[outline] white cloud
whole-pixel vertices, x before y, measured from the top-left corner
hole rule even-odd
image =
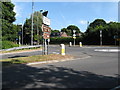
[[[21,17],[21,13],[20,13],[22,9],[20,6],[18,6],[15,2],[11,2],[15,5],[14,10],[15,14],[16,12],[16,16],[14,17]]]
[[[107,23],[114,22],[114,20],[109,20],[107,21],[105,22]]]
[[[87,24],[87,21],[86,20],[82,20],[78,22],[81,24]]]

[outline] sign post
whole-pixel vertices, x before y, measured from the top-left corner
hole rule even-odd
[[[48,42],[49,44],[48,39],[50,39],[51,29],[49,26],[50,24],[50,19],[47,17],[48,11],[42,10],[39,11],[42,13],[42,17],[43,21],[42,28],[43,36],[42,34],[43,38],[43,47],[44,47],[42,51],[44,55],[47,55],[48,53]]]
[[[43,48],[44,55],[48,55],[48,45],[50,40],[50,33],[51,33],[51,28],[48,25],[50,25],[49,23],[46,23],[46,24],[42,24],[42,32],[43,32],[43,43],[44,43],[43,45],[44,45],[43,47],[45,48]],[[48,25],[45,25],[48,24]]]
[[[100,44],[102,47],[102,30],[100,30]]]
[[[73,30],[74,35],[73,33],[74,43],[74,47],[75,45],[76,33],[75,35],[76,30]]]

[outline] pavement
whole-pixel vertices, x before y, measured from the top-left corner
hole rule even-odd
[[[74,60],[59,62],[53,62],[44,64],[40,64],[28,65],[23,64],[15,66],[12,66],[8,68],[3,68],[2,72],[3,78],[3,84],[2,82],[3,88],[102,88],[111,89],[117,86],[118,86],[118,74],[119,76],[118,69],[118,52],[97,52],[93,50],[98,49],[119,49],[116,47],[97,47],[91,48],[83,47],[81,48],[77,46],[75,47],[70,47],[66,46],[66,54],[69,54],[75,56],[75,58]],[[41,51],[36,51],[34,52],[30,52],[11,55],[3,55],[4,58],[13,58],[18,56],[22,56],[36,55],[41,54]],[[50,46],[49,49],[49,54],[54,53],[60,53],[60,46]]]

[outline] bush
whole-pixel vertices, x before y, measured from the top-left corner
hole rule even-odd
[[[14,47],[18,47],[18,44],[13,43],[15,42],[7,41],[0,41],[1,48],[0,49],[6,49]]]
[[[74,40],[72,37],[53,37],[51,38],[50,39],[50,44],[63,44],[61,43],[65,44],[69,44],[69,42],[72,42],[73,44]],[[75,41],[76,41],[76,44],[80,44],[78,43],[81,42],[81,38],[79,37],[77,37]]]

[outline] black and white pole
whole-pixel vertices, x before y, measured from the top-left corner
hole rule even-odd
[[[47,55],[47,40],[45,38],[45,55]]]
[[[75,35],[76,30],[73,30],[73,34],[74,42],[74,47],[75,45],[76,33]]]
[[[100,30],[100,44],[102,47],[102,30]]]

